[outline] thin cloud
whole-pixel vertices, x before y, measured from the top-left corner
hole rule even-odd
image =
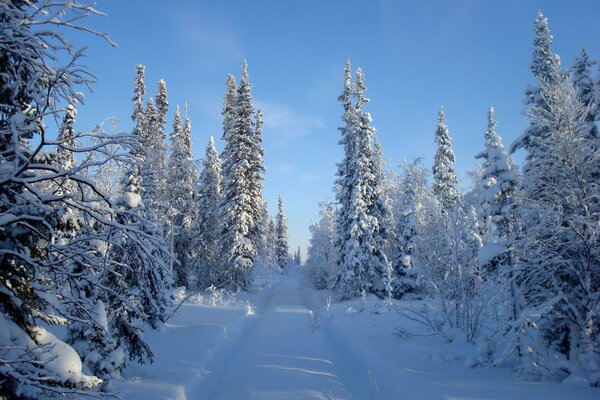
[[[309,135],[312,131],[327,128],[324,119],[318,116],[298,113],[286,106],[282,104],[266,102],[261,102],[256,106],[263,110],[264,129],[270,133],[288,139]]]
[[[192,13],[182,13],[177,16],[177,24],[180,34],[186,38],[185,43],[190,46],[189,52],[199,52],[206,55],[211,55],[205,59],[206,63],[218,64],[241,60],[244,53],[240,37],[232,27],[228,25],[224,19],[206,14],[201,15]]]

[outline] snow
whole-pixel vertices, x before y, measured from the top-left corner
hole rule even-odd
[[[125,192],[121,198],[121,202],[131,209],[136,208],[141,206],[142,200],[140,195],[136,193],[130,192]]]
[[[125,370],[123,380],[113,380],[110,387],[126,399],[352,399],[563,399],[598,399],[599,390],[572,382],[565,384],[550,381],[536,382],[519,381],[509,367],[483,368],[468,368],[477,364],[475,349],[457,334],[453,341],[441,336],[431,336],[423,326],[403,316],[399,310],[410,305],[405,301],[395,301],[389,310],[381,300],[373,296],[331,304],[332,293],[328,291],[314,291],[303,279],[299,269],[293,268],[285,274],[256,279],[250,292],[237,293],[235,297],[221,296],[222,301],[213,301],[209,292],[190,297],[163,331],[148,332],[147,339],[156,355],[153,365],[132,366]]]
[[[53,376],[55,376],[64,381],[73,383],[74,384],[81,383],[85,386],[92,387],[97,385],[99,381],[98,378],[86,376],[82,373],[82,364],[78,354],[73,348],[60,340],[56,336],[39,326],[32,329],[36,337],[36,342],[42,346],[47,345],[53,348],[53,352],[44,352],[43,347],[37,349],[40,351],[39,358],[45,369]]]

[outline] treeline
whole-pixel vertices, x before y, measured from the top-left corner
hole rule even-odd
[[[473,174],[473,184],[468,192],[461,188],[454,169],[455,160],[444,108],[440,108],[435,136],[437,147],[432,171],[425,170],[419,159],[402,164],[400,175],[388,169],[369,114],[362,109],[368,103],[363,71],[357,70],[353,79],[350,63],[346,64],[344,88],[339,98],[343,111],[340,143],[344,149],[344,158],[338,165],[334,204],[323,203],[319,222],[311,226],[312,236],[306,264],[308,275],[317,288],[332,288],[344,299],[372,293],[382,298],[425,298],[424,309],[404,311],[436,331],[452,337],[458,331],[480,350],[475,366],[517,361],[518,369],[528,377],[557,376],[600,385],[600,188],[599,79],[590,71],[593,64],[584,49],[571,69],[562,69],[559,57],[551,51],[552,40],[546,19],[540,11],[536,19],[533,58],[530,69],[538,83],[526,89],[526,113],[530,121],[528,129],[506,150],[497,131],[493,107],[489,107],[483,150],[476,156],[482,162]],[[519,148],[527,153],[521,171],[510,155]]]

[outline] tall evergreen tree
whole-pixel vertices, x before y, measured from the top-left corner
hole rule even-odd
[[[287,220],[284,213],[284,205],[283,200],[281,196],[279,196],[278,203],[278,211],[276,221],[276,231],[277,243],[276,252],[277,264],[280,269],[283,269],[287,266],[289,257],[288,240],[288,231]]]
[[[139,63],[136,67],[136,75],[134,83],[133,112],[131,116],[134,126],[132,133],[135,136],[141,138],[140,143],[144,144],[145,134],[145,125],[144,102],[144,97],[146,93],[145,78],[145,66]],[[143,146],[138,149],[134,150],[138,157],[143,154]]]
[[[560,57],[551,51],[551,47],[553,39],[549,29],[548,21],[541,11],[538,11],[536,19],[534,22],[535,32],[535,37],[533,43],[533,55],[530,67],[530,71],[536,79],[538,84],[533,86],[528,87],[525,93],[525,103],[527,107],[545,107],[545,101],[540,91],[539,84],[542,82],[548,82],[554,79],[554,70],[560,70]],[[521,147],[528,151],[528,157],[535,157],[535,149],[538,138],[548,134],[543,129],[538,126],[531,120],[530,125],[520,137],[515,140],[511,146],[510,151],[513,152]]]
[[[155,153],[155,169],[158,173],[158,193],[162,196],[163,202],[167,199],[166,189],[166,181],[167,161],[166,140],[167,136],[166,131],[166,117],[169,106],[167,95],[167,88],[165,80],[161,79],[158,83],[158,91],[156,97],[156,125],[154,133],[153,150]]]
[[[259,240],[258,230],[265,205],[261,191],[262,185],[261,181],[264,168],[262,164],[261,125],[260,114],[258,124],[253,120],[254,111],[246,61],[243,62],[240,83],[237,88],[233,77],[229,76],[227,82],[227,90],[224,101],[223,116],[223,138],[226,143],[222,154],[223,170],[223,195],[220,207],[220,219],[222,223],[221,236],[221,250],[223,270],[220,274],[225,287],[235,290],[246,290],[250,284],[250,272],[255,262]]]
[[[479,262],[485,273],[497,274],[497,269],[501,266],[512,268],[514,258],[512,252],[512,246],[517,231],[516,200],[517,189],[520,183],[517,168],[511,157],[505,150],[501,138],[496,131],[496,122],[494,118],[494,110],[491,106],[488,111],[488,125],[485,135],[485,150],[477,156],[484,160],[483,169],[480,185],[483,189],[480,201],[480,220],[486,227],[485,231],[484,244],[479,254]]]
[[[187,276],[190,268],[189,263],[191,247],[190,243],[191,239],[190,234],[191,218],[195,209],[195,197],[197,178],[192,158],[191,145],[191,126],[188,118],[185,130],[182,126],[179,107],[176,107],[173,124],[173,131],[171,135],[171,153],[169,159],[168,178],[170,183],[169,194],[169,204],[172,215],[171,223],[172,227],[171,239],[174,253],[178,262],[174,269],[175,285],[188,285]]]
[[[154,212],[156,218],[160,218],[165,212],[161,190],[162,178],[164,172],[157,169],[157,158],[160,154],[156,151],[158,138],[156,134],[157,130],[157,122],[156,107],[153,99],[151,96],[147,101],[144,119],[144,140],[143,144],[145,156],[141,168],[140,175],[144,183],[144,192],[145,204],[147,212]]]
[[[438,114],[438,122],[435,137],[437,148],[433,166],[433,182],[432,191],[442,206],[442,210],[450,210],[456,205],[459,194],[458,189],[458,180],[454,168],[455,156],[453,150],[448,128],[446,122],[444,107],[440,107]]]
[[[420,233],[420,229],[424,222],[427,208],[431,198],[427,184],[428,170],[421,166],[421,159],[419,158],[410,163],[405,162],[401,165],[402,169],[399,185],[400,196],[395,228],[396,232],[397,258],[393,263],[397,279],[394,286],[394,297],[401,297],[406,293],[412,292],[416,288],[417,274],[415,262],[416,249]]]
[[[219,254],[218,241],[218,235],[220,223],[219,219],[218,208],[221,201],[221,184],[222,180],[220,159],[212,135],[207,146],[198,185],[197,210],[197,217],[192,226],[192,237],[195,243],[194,272],[196,282],[195,287],[204,288],[217,283],[217,263]]]
[[[353,94],[351,62],[347,60],[344,71],[344,88],[338,99],[344,110],[342,117],[343,126],[338,128],[341,137],[338,143],[343,146],[343,159],[337,166],[336,178],[334,189],[336,200],[338,204],[335,221],[336,234],[335,237],[335,245],[338,258],[337,262],[339,266],[344,265],[345,263],[346,254],[343,248],[349,237],[350,228],[351,186],[349,181],[350,171],[349,171],[351,159],[354,153],[354,140],[352,136],[356,118],[352,103]]]
[[[340,98],[345,110],[344,119],[346,126],[341,129],[345,153],[343,161],[338,167],[338,187],[337,196],[342,208],[336,219],[341,226],[337,240],[341,256],[338,262],[339,268],[333,284],[343,297],[348,298],[354,297],[368,291],[379,293],[385,290],[385,278],[388,274],[390,266],[384,251],[386,240],[381,224],[385,218],[386,212],[383,199],[384,195],[381,182],[377,181],[377,173],[373,155],[372,140],[375,130],[370,125],[371,115],[361,109],[369,101],[364,95],[365,88],[363,71],[359,68],[356,73],[356,83],[352,86],[348,79],[349,62],[346,68],[345,90]],[[354,97],[356,103],[351,103]]]

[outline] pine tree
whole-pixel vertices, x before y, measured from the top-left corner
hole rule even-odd
[[[144,110],[144,97],[146,93],[145,78],[145,66],[139,63],[136,67],[136,77],[134,83],[133,112],[131,118],[134,124],[132,135],[139,137],[141,145],[139,149],[134,150],[136,157],[143,157],[143,146],[145,143],[146,134],[145,125],[146,124]]]
[[[380,224],[384,221],[388,211],[385,207],[382,183],[377,181],[378,174],[374,161],[372,142],[375,129],[370,126],[371,115],[361,109],[369,101],[364,95],[365,88],[363,71],[358,68],[354,87],[349,86],[346,78],[344,93],[339,97],[345,108],[344,120],[348,123],[341,130],[345,153],[344,159],[338,168],[338,198],[341,204],[341,209],[336,219],[341,226],[337,240],[341,256],[338,262],[339,268],[333,284],[335,289],[339,291],[342,297],[349,298],[357,296],[367,291],[382,294],[385,289],[385,279],[390,267],[385,254],[386,236]],[[346,109],[349,94],[357,101]],[[346,73],[348,79],[348,64],[347,64]]]
[[[157,134],[157,122],[156,107],[153,99],[151,96],[147,102],[144,118],[144,135],[145,139],[143,143],[145,156],[141,168],[140,175],[144,183],[144,195],[147,212],[151,211],[155,213],[156,218],[160,218],[165,213],[161,190],[161,181],[163,173],[157,169],[157,158],[159,153],[156,150]]]
[[[535,37],[533,43],[533,57],[530,67],[530,71],[538,81],[536,86],[529,86],[525,93],[525,103],[527,107],[545,107],[545,101],[540,91],[539,84],[551,81],[554,77],[553,70],[560,70],[560,60],[559,56],[553,53],[551,49],[553,38],[550,32],[547,19],[540,10],[538,11],[536,19],[534,22],[535,30]],[[520,137],[512,144],[510,149],[511,153],[520,148],[525,148],[528,152],[528,157],[535,157],[535,149],[539,137],[545,136],[547,132],[535,125],[534,121],[531,121],[530,125]]]
[[[143,185],[141,178],[135,174],[137,160],[133,157],[129,172],[124,173],[123,188],[123,195],[115,201],[117,208],[116,223],[130,228],[126,230],[115,230],[110,226],[107,236],[112,238],[109,257],[115,261],[121,268],[118,274],[103,274],[102,285],[111,289],[104,299],[108,313],[108,325],[117,339],[117,343],[129,360],[135,360],[141,363],[152,361],[153,355],[149,345],[143,340],[144,326],[142,322],[146,322],[155,329],[165,322],[171,309],[173,300],[171,291],[172,279],[167,262],[171,256],[164,241],[162,230],[156,222],[146,218],[142,199]],[[123,364],[115,366],[117,370],[121,370],[127,365],[124,359]]]
[[[254,221],[253,240],[257,248],[264,235],[263,226],[261,223],[266,209],[266,201],[263,196],[262,189],[262,182],[264,178],[265,169],[264,164],[264,150],[262,144],[262,133],[263,117],[262,110],[258,109],[256,113],[255,128],[251,136],[249,157],[248,162],[249,166],[248,173],[250,208],[252,211],[252,216]],[[240,83],[241,85],[244,80],[244,74]]]
[[[344,88],[342,94],[338,97],[338,101],[342,104],[344,111],[342,118],[343,126],[338,128],[341,135],[340,141],[337,143],[343,146],[343,159],[337,166],[336,178],[334,189],[335,194],[338,205],[336,213],[335,222],[336,233],[335,238],[335,243],[336,253],[338,258],[337,263],[339,267],[346,264],[346,253],[344,249],[345,244],[350,238],[351,189],[352,191],[350,180],[350,166],[351,160],[354,154],[354,143],[353,132],[356,118],[352,102],[353,95],[351,62],[347,60],[344,71]],[[331,284],[336,285],[333,279]]]
[[[426,216],[427,205],[430,203],[431,197],[427,184],[428,170],[421,166],[421,159],[419,158],[410,163],[405,162],[401,165],[402,171],[399,184],[399,191],[400,195],[396,220],[397,258],[393,264],[397,278],[394,284],[394,296],[400,298],[406,293],[413,292],[417,286],[417,274],[415,262],[417,244],[419,240],[420,230]]]
[[[172,227],[170,239],[173,245],[173,251],[178,262],[174,269],[175,285],[188,285],[187,276],[189,271],[190,247],[191,238],[190,233],[191,217],[195,209],[195,193],[197,182],[197,178],[192,158],[191,145],[191,126],[189,121],[186,117],[186,130],[182,127],[179,107],[176,107],[173,124],[173,131],[171,135],[171,153],[169,159],[168,178],[170,183],[169,194],[169,205],[172,215],[171,223]]]
[[[444,108],[440,107],[438,114],[438,122],[435,137],[437,148],[434,162],[432,170],[433,172],[433,182],[432,191],[442,206],[442,210],[451,210],[457,203],[458,195],[458,180],[454,168],[455,157],[453,152],[451,140],[446,122]]]
[[[167,174],[164,172],[167,171],[166,130],[166,117],[169,105],[167,97],[167,88],[165,80],[161,79],[158,83],[158,91],[156,97],[156,126],[153,134],[154,138],[153,142],[154,160],[154,169],[157,175],[157,199],[161,199],[163,203],[167,201],[167,188],[166,184]],[[163,224],[167,222],[163,221]]]
[[[294,260],[294,264],[298,266],[301,266],[302,263],[301,258],[301,251],[300,247],[298,247],[295,253],[293,258]]]
[[[242,66],[242,76],[239,85],[236,89],[235,79],[230,75],[227,80],[227,90],[224,101],[223,114],[223,138],[226,143],[222,154],[223,170],[223,195],[220,207],[221,235],[221,250],[223,270],[220,275],[224,286],[233,290],[246,290],[250,284],[250,272],[255,262],[260,235],[258,229],[265,205],[261,192],[262,185],[262,147],[260,143],[261,131],[260,113],[258,126],[253,119],[254,113],[246,60]]]
[[[222,195],[221,190],[221,165],[218,153],[216,149],[213,137],[211,136],[206,150],[206,154],[199,180],[197,203],[197,218],[192,226],[192,237],[194,241],[195,254],[193,271],[196,276],[196,288],[206,288],[212,284],[216,284],[217,264],[219,254],[218,241],[218,234],[220,224],[218,210]]]
[[[485,246],[480,250],[479,261],[484,273],[497,274],[497,270],[501,265],[511,269],[514,261],[512,250],[512,243],[518,230],[516,215],[516,194],[520,184],[517,168],[511,157],[504,149],[501,138],[496,131],[496,122],[494,118],[494,110],[491,106],[488,111],[488,127],[485,133],[485,150],[477,156],[484,160],[480,186],[483,188],[479,211],[481,221],[486,227],[484,240]]]
[[[276,252],[277,264],[279,268],[283,270],[287,266],[288,262],[289,255],[288,244],[288,231],[287,220],[284,213],[284,205],[283,200],[281,196],[279,196],[278,203],[278,212],[276,220],[276,232],[277,242]]]

